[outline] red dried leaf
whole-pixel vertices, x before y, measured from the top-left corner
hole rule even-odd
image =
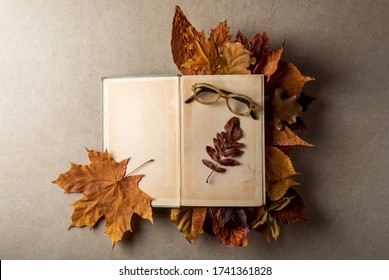
[[[262,57],[267,53],[270,46],[270,42],[269,33],[268,31],[264,31],[256,34],[249,40],[239,31],[237,35],[236,36],[237,41],[244,45],[246,49],[253,53],[253,56],[256,57],[257,61],[261,61]]]
[[[237,160],[231,159],[221,159],[219,163],[224,166],[236,166],[240,164]]]
[[[221,157],[221,155],[213,148],[209,146],[206,146],[206,150],[208,154],[214,161],[219,162],[219,161]]]
[[[202,160],[202,161],[204,165],[215,171],[215,172],[222,173],[226,172],[226,169],[218,166],[210,161],[205,159]]]
[[[277,222],[284,224],[294,224],[300,222],[306,222],[305,216],[304,213],[304,206],[303,201],[299,195],[293,188],[289,188],[287,192],[284,197],[293,197],[289,204],[279,211],[272,211],[272,215]]]

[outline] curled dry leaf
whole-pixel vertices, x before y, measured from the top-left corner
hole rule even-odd
[[[248,229],[246,228],[242,228],[237,226],[233,228],[226,226],[223,222],[221,214],[221,208],[217,211],[213,226],[213,230],[218,240],[228,247],[232,247],[239,246],[243,247],[248,245]]]
[[[266,193],[269,199],[273,201],[276,201],[281,199],[286,193],[288,189],[292,186],[300,185],[301,184],[295,181],[291,178],[287,178],[281,180],[266,184]]]
[[[294,96],[299,97],[304,86],[306,82],[314,80],[314,78],[302,75],[300,71],[292,63],[288,63],[280,60],[278,64],[277,69],[272,76],[270,80],[266,83],[265,93],[270,94],[278,88],[282,88],[285,92],[286,97],[292,97]]]
[[[275,147],[265,147],[265,169],[266,182],[272,182],[281,180],[297,174],[299,174],[295,170],[291,162],[290,158],[277,148]]]
[[[191,243],[197,240],[198,236],[203,232],[203,226],[206,216],[207,212],[207,208],[203,207],[182,207],[180,208],[173,208],[171,211],[171,220],[175,223],[177,227],[184,235],[187,240]]]
[[[216,134],[216,138],[213,139],[214,148],[206,145],[206,151],[211,158],[215,163],[205,159],[202,160],[203,164],[212,170],[206,181],[208,183],[209,179],[213,172],[223,173],[227,170],[218,165],[229,166],[235,166],[240,164],[237,160],[232,159],[232,157],[237,157],[244,153],[241,149],[244,144],[237,142],[242,136],[242,130],[240,127],[240,123],[239,118],[234,116],[226,123],[224,127],[224,131]]]
[[[277,88],[273,96],[267,96],[267,102],[268,108],[266,114],[267,122],[276,128],[277,130],[281,130],[283,127],[282,120],[289,124],[293,124],[297,122],[297,117],[301,116],[302,112],[302,106],[296,102],[297,96],[288,97],[283,99],[283,95],[284,91],[280,88]]]
[[[216,74],[251,74],[251,72],[248,68],[256,62],[255,58],[251,56],[251,52],[246,49],[243,45],[238,42],[234,43],[228,42],[219,47],[219,52],[220,56],[219,61],[219,67]]]
[[[59,175],[58,179],[53,182],[63,188],[65,193],[76,192],[85,194],[81,199],[73,203],[74,211],[70,227],[81,227],[85,226],[92,227],[104,216],[106,221],[106,227],[105,231],[111,239],[113,248],[117,241],[122,239],[124,233],[129,230],[131,231],[131,219],[134,212],[143,218],[153,222],[152,215],[151,198],[139,189],[138,184],[144,175],[125,176],[127,165],[129,158],[118,163],[112,159],[107,150],[103,153],[87,149],[90,161],[90,165],[83,165],[71,164],[70,170]]]
[[[265,140],[266,146],[293,146],[297,145],[306,146],[313,146],[313,145],[307,142],[306,142],[297,136],[288,126],[284,126],[282,130],[278,130],[271,126],[267,125],[266,124],[265,133]]]

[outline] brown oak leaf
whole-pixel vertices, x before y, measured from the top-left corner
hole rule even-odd
[[[207,207],[183,207],[179,208],[173,208],[171,211],[171,220],[175,223],[177,227],[184,235],[187,240],[191,243],[197,240],[198,236],[203,232],[203,225],[206,217],[207,211]]]
[[[251,74],[251,72],[248,68],[252,65],[255,64],[256,60],[254,57],[251,57],[251,52],[246,49],[241,43],[237,42],[233,43],[232,42],[228,42],[223,45],[219,47],[219,52],[220,56],[219,61],[219,67],[216,74]]]
[[[213,138],[214,147],[206,146],[206,151],[211,158],[216,164],[209,160],[205,159],[202,160],[203,164],[212,170],[212,171],[206,180],[208,184],[210,176],[215,172],[220,173],[226,172],[225,168],[219,166],[219,165],[226,166],[234,166],[239,165],[238,161],[231,158],[242,155],[243,151],[240,149],[245,145],[237,141],[243,137],[242,128],[241,130],[239,118],[234,116],[226,123],[224,127],[224,131],[216,134],[216,138]]]
[[[248,230],[249,229],[236,226],[237,227],[232,228],[228,226],[226,226],[223,222],[222,216],[222,212],[221,208],[217,211],[213,227],[213,229],[216,236],[218,240],[228,247],[232,247],[239,246],[243,247],[248,245]]]
[[[236,36],[237,41],[244,45],[246,49],[250,51],[257,60],[258,62],[261,61],[262,57],[268,52],[270,45],[270,41],[269,32],[265,31],[258,33],[255,35],[249,40],[239,31],[237,35]]]
[[[278,130],[281,130],[283,127],[282,120],[289,124],[293,124],[297,122],[297,117],[301,116],[302,112],[302,106],[296,102],[298,96],[294,96],[285,98],[283,96],[284,91],[280,88],[277,88],[273,96],[267,96],[266,99],[267,103],[266,116],[267,122]]]
[[[288,63],[280,60],[277,66],[277,69],[272,76],[272,78],[268,81],[266,85],[265,92],[267,94],[274,92],[278,88],[282,88],[285,92],[286,97],[299,97],[304,86],[306,82],[314,80],[314,78],[307,76],[302,75],[300,71],[292,63]]]
[[[298,145],[305,146],[313,146],[313,145],[303,140],[296,135],[288,126],[284,126],[282,130],[278,130],[273,127],[269,125],[266,125],[265,132],[265,142],[267,146],[294,146]]]
[[[297,174],[299,174],[295,170],[291,162],[290,158],[277,148],[269,146],[265,148],[265,174],[266,182],[272,182],[281,180]]]
[[[104,215],[106,222],[106,227],[105,232],[110,236],[113,248],[117,241],[121,240],[125,232],[131,230],[131,219],[134,212],[143,218],[153,222],[151,203],[151,198],[139,189],[138,184],[144,175],[125,176],[127,165],[129,158],[119,162],[114,161],[106,150],[104,153],[87,149],[90,161],[90,165],[79,165],[72,163],[70,170],[62,174],[53,182],[63,188],[65,193],[78,192],[85,194],[82,198],[72,204],[74,207],[74,212],[72,216],[72,222],[69,228],[87,226],[91,229]]]
[[[229,32],[229,27],[227,24],[227,20],[223,21],[225,22],[221,22],[213,29],[211,29],[210,36],[209,38],[214,40],[216,46],[220,46],[228,42],[230,42],[231,38],[231,36]]]

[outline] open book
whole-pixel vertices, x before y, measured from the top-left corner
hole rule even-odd
[[[155,161],[146,165],[138,173],[146,174],[138,186],[153,198],[152,207],[205,206],[262,206],[265,201],[264,148],[264,80],[262,75],[194,75],[196,76],[117,77],[103,78],[103,150],[107,149],[116,161],[132,156],[127,170],[131,170],[150,159]],[[205,106],[192,98],[193,102],[185,103],[186,100],[194,94],[192,86],[197,83],[205,83],[229,92],[243,94],[253,100],[256,104],[255,113],[257,120],[253,119],[250,115],[238,116],[243,135],[239,142],[244,143],[243,154],[235,158],[240,164],[236,166],[227,166],[225,173],[213,173],[208,182],[205,181],[212,170],[203,164],[202,159],[212,160],[206,150],[206,146],[214,147],[213,140],[218,132],[223,131],[226,123],[234,116],[227,106],[225,97]]]

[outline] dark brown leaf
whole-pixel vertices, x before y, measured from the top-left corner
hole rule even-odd
[[[227,149],[223,154],[223,156],[228,157],[234,157],[239,156],[244,152],[238,148],[233,147],[235,148]]]
[[[203,164],[213,170],[206,180],[207,184],[214,171],[221,173],[227,171],[223,168],[219,168],[218,164],[225,166],[234,166],[239,165],[238,161],[230,158],[239,156],[244,152],[239,149],[245,146],[241,143],[237,142],[242,136],[242,130],[240,127],[240,123],[239,118],[235,117],[235,116],[228,120],[224,127],[224,131],[218,132],[213,140],[214,148],[210,146],[206,146],[206,151],[208,154],[217,164],[205,159],[202,160]]]
[[[221,155],[213,148],[209,146],[206,146],[206,150],[208,154],[214,161],[219,162],[219,161],[221,157]]]
[[[257,61],[261,61],[262,57],[268,52],[270,45],[269,31],[264,31],[256,34],[249,40],[239,31],[237,35],[236,36],[237,41],[244,45],[246,49],[253,53],[253,56],[256,57]]]
[[[219,163],[224,166],[236,166],[240,164],[239,162],[233,159],[221,159]]]
[[[237,207],[225,207],[221,208],[221,215],[222,221],[226,227],[233,228],[238,227],[243,228],[248,230],[249,228],[248,224],[247,223],[247,217],[245,212],[243,208]]]
[[[215,171],[215,172],[222,173],[226,172],[226,169],[218,166],[210,161],[205,159],[202,160],[202,161],[204,165]]]

